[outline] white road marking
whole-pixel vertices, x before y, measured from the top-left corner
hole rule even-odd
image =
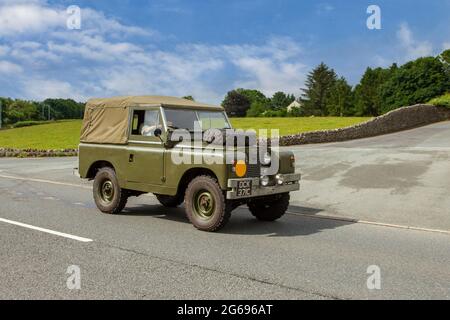
[[[27,178],[14,176],[4,175],[0,175],[0,178],[2,178],[14,180],[28,181],[33,182],[47,183],[49,184],[60,185],[76,187],[80,188],[91,189],[91,187],[90,186],[86,186],[79,184],[75,184],[71,183],[61,182],[50,180],[41,179]]]
[[[91,242],[94,240],[86,238],[72,235],[60,232],[34,226],[15,221],[0,218],[0,222],[2,222],[22,227],[54,235],[67,238],[78,241],[88,243],[86,242]]]
[[[288,214],[304,217],[319,219],[326,220],[330,220],[355,223],[370,225],[385,227],[401,229],[419,231],[438,233],[450,235],[450,230],[445,230],[425,228],[409,226],[400,225],[392,224],[377,222],[361,220],[350,218],[336,216],[320,215],[316,215],[304,214],[292,212],[287,211]]]
[[[334,216],[318,215],[314,215],[304,214],[292,212],[286,212],[289,214],[305,217],[312,218],[327,220],[331,220],[349,222],[371,225],[373,225],[392,228],[403,229],[419,231],[446,234],[450,235],[450,231],[448,230],[432,229],[417,227],[391,224],[361,220],[349,218]],[[5,175],[0,174],[0,178],[25,181],[45,183],[68,186],[87,189],[92,189],[92,186],[86,186],[79,184],[68,183],[42,179],[27,178]],[[147,194],[145,196],[151,196],[153,195]]]

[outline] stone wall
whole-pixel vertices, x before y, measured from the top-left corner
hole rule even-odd
[[[400,108],[381,116],[360,124],[353,126],[339,129],[309,132],[296,135],[284,136],[280,138],[280,145],[283,146],[334,142],[371,137],[395,132],[414,128],[442,121],[450,120],[450,109],[428,105],[419,104],[412,106]]]
[[[20,158],[29,157],[57,157],[74,156],[78,156],[78,150],[74,149],[50,150],[22,149],[0,148],[0,158],[5,157],[16,157]]]

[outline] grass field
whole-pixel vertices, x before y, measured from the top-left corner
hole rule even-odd
[[[35,149],[66,149],[77,148],[79,142],[79,138],[81,126],[81,120],[74,120],[33,126],[13,129],[0,130],[0,148]],[[241,118],[231,119],[232,124],[235,128],[246,129],[280,129],[280,135],[285,135],[303,132],[344,127],[365,121],[371,118],[362,118],[317,117],[313,118]]]
[[[234,128],[247,129],[279,129],[281,137],[282,136],[301,133],[305,132],[330,129],[341,128],[349,126],[369,120],[371,118],[357,117],[301,117],[297,118],[242,118],[230,119]]]
[[[72,121],[66,121],[20,128],[10,129],[0,131],[0,147],[10,148],[25,149],[29,148],[34,149],[62,149],[77,148],[79,142],[79,138],[81,126],[81,120],[76,120]]]

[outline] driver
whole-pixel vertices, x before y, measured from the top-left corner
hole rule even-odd
[[[143,125],[141,127],[140,131],[142,136],[154,136],[154,132],[156,128],[161,128],[161,125],[157,124],[159,119],[159,115],[158,112],[154,111],[148,111],[145,113],[145,117]]]

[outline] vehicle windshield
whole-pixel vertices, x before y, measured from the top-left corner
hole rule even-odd
[[[201,111],[181,109],[165,109],[165,115],[167,124],[169,128],[176,129],[185,129],[189,131],[194,131],[195,126],[195,122],[199,122],[202,130],[203,131],[210,129],[232,129],[224,113],[220,111]]]

